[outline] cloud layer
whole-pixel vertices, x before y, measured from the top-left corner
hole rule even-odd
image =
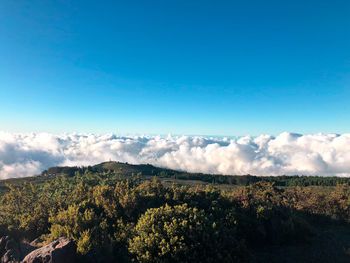
[[[304,135],[288,133],[283,133],[277,136],[263,135],[256,137],[244,137],[237,139],[197,137],[184,136],[180,137],[139,136],[123,137],[113,135],[71,134],[56,135],[47,133],[27,134],[0,132],[0,179],[15,177],[23,177],[38,174],[49,167],[60,165],[91,165],[110,160],[133,163],[148,163],[158,166],[193,172],[228,174],[281,175],[327,175],[350,176],[350,134],[322,134]]]

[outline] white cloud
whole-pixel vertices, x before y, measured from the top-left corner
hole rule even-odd
[[[57,135],[46,133],[37,133],[24,134],[0,132],[0,178],[21,177],[37,174],[51,166],[62,165],[91,165],[110,160],[133,163],[148,163],[158,166],[193,172],[229,174],[282,175],[281,174],[326,175],[350,176],[350,134],[337,135],[333,134],[318,134],[304,135],[288,133],[283,133],[275,137],[268,135],[262,135],[258,137],[244,137],[236,140],[227,138],[221,139],[209,138],[196,136],[192,137],[186,136],[179,137],[139,136],[124,137],[111,135],[77,134],[67,134]]]

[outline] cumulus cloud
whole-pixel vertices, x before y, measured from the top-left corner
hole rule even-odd
[[[256,137],[249,136],[236,139],[225,138],[221,139],[196,136],[191,137],[187,136],[178,137],[172,136],[165,137],[155,136],[127,136],[83,134],[65,134],[57,135],[46,133],[36,133],[25,134],[0,132],[0,179],[15,177],[22,177],[34,175],[49,167],[67,165],[72,166],[91,165],[110,160],[137,164],[142,163],[148,163],[158,166],[179,170],[194,172],[243,175],[244,174],[265,175],[325,175],[350,176],[350,134],[317,134],[305,135],[289,133],[283,133],[277,136],[263,135]]]

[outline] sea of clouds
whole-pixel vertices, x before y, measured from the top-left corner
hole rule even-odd
[[[197,136],[127,136],[83,134],[74,133],[57,135],[46,133],[16,133],[0,132],[0,179],[30,176],[38,174],[43,170],[53,166],[74,166],[91,165],[110,160],[136,164],[147,163],[162,167],[193,172],[242,175],[247,174],[270,176],[275,175],[322,175],[350,176],[350,134],[317,134],[303,135],[284,132],[277,136],[263,135],[256,137],[243,137],[236,139],[220,138],[222,139]]]

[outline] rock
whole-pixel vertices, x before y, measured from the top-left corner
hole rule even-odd
[[[59,239],[48,244],[31,252],[23,259],[22,263],[61,263],[71,263],[76,262],[76,245],[72,239],[66,238],[59,238]]]
[[[20,258],[20,254],[18,250],[8,250],[2,257],[1,259],[1,263],[15,263],[19,262]]]
[[[40,247],[41,245],[44,241],[44,239],[43,241],[40,237],[35,239],[30,243],[31,246],[36,247]]]
[[[8,240],[10,239],[9,236],[4,236],[0,238],[0,258],[6,253],[6,249],[5,248]]]
[[[10,236],[5,236],[0,239],[0,256],[1,258],[0,262],[2,263],[19,262],[21,258],[21,256],[20,249],[18,244],[14,239],[9,237]]]
[[[76,250],[76,246],[72,239],[65,238],[61,238],[42,247],[38,248],[27,242],[23,241],[17,242],[12,238],[8,236],[0,237],[0,263],[16,263],[20,262],[33,263],[43,262],[52,263],[68,263],[75,262]]]

